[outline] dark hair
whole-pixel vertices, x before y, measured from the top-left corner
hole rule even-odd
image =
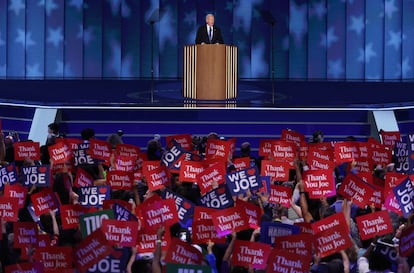
[[[95,137],[95,133],[93,129],[90,128],[86,128],[82,130],[81,134],[81,138],[84,140],[88,140],[94,137]]]
[[[57,134],[59,131],[59,125],[56,123],[50,123],[48,126],[49,129],[55,134]]]

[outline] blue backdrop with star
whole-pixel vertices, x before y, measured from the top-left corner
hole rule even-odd
[[[216,24],[221,27],[225,43],[239,46],[239,78],[270,78],[271,26],[263,19],[263,11],[269,11],[275,19],[274,40],[275,75],[277,79],[342,80],[354,80],[401,81],[414,79],[414,0],[207,0],[6,0],[0,0],[0,78],[15,79],[48,78],[138,78],[151,76],[151,20],[155,20],[154,29],[154,60],[155,76],[162,78],[182,78],[183,46],[194,43],[196,29],[203,23],[206,13],[215,13]]]

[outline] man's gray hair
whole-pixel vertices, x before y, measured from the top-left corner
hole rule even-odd
[[[214,16],[214,14],[210,13],[206,15],[206,21],[209,16],[215,17]]]

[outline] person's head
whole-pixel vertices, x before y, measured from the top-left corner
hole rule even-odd
[[[111,145],[113,149],[115,149],[117,144],[123,144],[122,138],[117,134],[113,134],[108,137],[107,142],[109,142]]]
[[[147,154],[148,160],[159,160],[160,158],[161,157],[157,154],[160,149],[159,144],[159,143],[157,140],[153,139],[154,140],[150,140],[147,145]]]
[[[152,271],[152,260],[135,260],[132,265],[131,270],[132,273],[151,273]]]
[[[208,140],[211,139],[215,140],[213,139],[219,139],[219,135],[215,132],[210,132],[207,137]]]
[[[206,17],[206,22],[209,26],[213,26],[214,24],[214,15],[212,14],[207,14]]]
[[[57,135],[59,131],[59,125],[56,123],[50,123],[48,126],[48,134],[50,134]]]
[[[321,131],[318,130],[314,132],[312,136],[312,143],[322,143],[324,140],[324,133]]]
[[[117,135],[120,137],[122,137],[124,134],[123,130],[119,129],[117,132]]]
[[[241,154],[243,157],[247,157],[250,156],[251,148],[251,146],[249,142],[244,142],[243,144],[242,142],[241,149]]]
[[[86,128],[82,130],[81,134],[81,138],[84,140],[88,140],[95,137],[95,133],[93,129],[89,128]]]

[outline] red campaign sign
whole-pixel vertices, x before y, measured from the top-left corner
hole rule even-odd
[[[359,158],[371,158],[372,156],[372,144],[371,144],[367,142],[359,142],[358,145],[359,154]]]
[[[27,193],[28,191],[28,187],[25,187],[19,184],[9,185],[11,184],[6,184],[4,188],[4,197],[18,198],[18,205],[19,209],[24,207],[25,202]]]
[[[394,192],[392,191],[391,191],[385,196],[384,206],[387,210],[391,211],[401,216],[403,215],[400,205],[398,201],[395,196]]]
[[[60,209],[62,224],[62,228],[63,230],[67,229],[71,229],[78,228],[80,223],[79,220],[79,216],[89,211],[88,208],[81,206],[83,205],[77,204],[71,204],[67,205],[62,205],[61,204]]]
[[[263,160],[261,164],[261,176],[270,176],[272,181],[288,181],[289,179],[289,169],[291,168],[289,163],[287,162],[282,162],[266,160]]]
[[[372,172],[358,172],[356,175],[363,181],[368,184],[373,185],[374,183],[374,178]]]
[[[145,228],[150,229],[158,229],[158,227],[162,225],[166,226],[170,226],[174,224],[179,222],[179,219],[175,201],[174,199],[169,199],[165,200],[157,201],[143,205],[141,210],[143,219],[143,224]]]
[[[366,240],[377,236],[381,236],[393,232],[393,228],[390,216],[388,211],[380,211],[372,213],[356,217],[356,221],[361,239],[362,240]]]
[[[134,171],[133,175],[134,181],[142,181],[142,176],[143,178],[142,174],[142,170],[137,170],[135,171]]]
[[[260,228],[261,220],[262,216],[262,212],[261,208],[253,203],[247,202],[240,199],[238,199],[237,202],[237,206],[242,208],[242,209],[247,215],[249,219],[249,224],[252,229],[255,229]]]
[[[218,235],[213,222],[212,219],[208,219],[210,220],[194,220],[192,224],[192,242],[195,244],[207,244],[210,240],[215,243],[218,244],[225,244],[226,242],[226,237],[218,237]]]
[[[356,175],[349,173],[344,179],[338,191],[338,193],[342,195],[345,198],[353,201],[353,203],[361,208],[365,208],[366,205],[372,205],[368,202],[372,197],[374,193],[373,187],[363,181]]]
[[[308,233],[303,233],[305,234],[294,234],[287,236],[278,237],[276,241],[275,239],[275,244],[274,248],[281,249],[301,255],[306,256],[312,256],[313,237],[312,235]]]
[[[120,171],[108,171],[106,177],[106,179],[108,184],[111,188],[111,190],[132,190],[133,184],[133,173],[129,173]]]
[[[385,176],[385,182],[384,191],[384,195],[388,195],[388,194],[395,186],[399,185],[402,181],[406,179],[408,175],[403,174],[394,172],[387,172]]]
[[[290,130],[284,129],[283,128],[281,135],[281,140],[282,140],[295,143],[298,146],[296,147],[300,147],[302,142],[306,141],[305,140],[305,136],[302,134],[298,132]]]
[[[259,143],[259,150],[258,154],[263,157],[268,158],[270,153],[271,153],[272,148],[272,144],[274,140],[265,140],[261,139]]]
[[[411,225],[403,230],[401,235],[400,238],[399,249],[399,253],[401,257],[409,257],[414,251],[414,225]]]
[[[357,142],[338,142],[334,144],[334,146],[335,160],[337,165],[348,162],[351,162],[355,160],[359,157],[359,147]]]
[[[18,198],[6,197],[2,196],[4,197],[0,197],[0,218],[7,222],[14,222],[18,221],[18,215],[19,207],[18,202],[19,204],[19,200]]]
[[[37,231],[38,231],[37,224],[33,222],[17,222],[13,224],[14,242],[14,247],[17,248],[23,248],[33,244],[33,246],[37,245],[38,236]]]
[[[39,192],[31,195],[30,197],[33,205],[34,211],[37,216],[47,213],[51,210],[57,209],[59,205],[59,202],[57,201],[57,197],[53,191],[49,188],[45,188]]]
[[[383,146],[378,147],[372,148],[372,158],[375,164],[380,164],[384,166],[388,165],[392,160],[392,150],[387,149]]]
[[[370,199],[369,202],[369,203],[374,205],[376,208],[381,209],[385,198],[384,197],[383,192],[384,192],[383,188],[378,186],[372,185],[372,186],[374,190],[373,194]]]
[[[204,171],[198,174],[197,177],[197,182],[199,186],[202,196],[213,189],[213,185],[219,185],[225,183],[226,171],[225,165],[223,163],[219,162],[219,163],[213,165],[209,167],[204,169]]]
[[[156,241],[158,240],[157,235],[157,230],[139,230],[137,234],[137,245],[136,245],[138,254],[139,253],[152,253],[155,251],[156,247]],[[170,234],[169,229],[166,229],[161,243],[162,251],[167,251],[169,246],[170,246],[171,238]]]
[[[211,216],[213,213],[219,211],[216,209],[205,207],[199,206],[195,206],[194,209],[194,221],[205,220],[212,220],[212,216]]]
[[[64,143],[73,151],[78,149],[78,144],[84,143],[83,142],[83,140],[75,138],[57,138],[56,141],[56,143]]]
[[[316,222],[311,225],[314,232],[314,234],[328,230],[331,228],[334,228],[339,226],[343,226],[348,227],[347,223],[346,222],[344,214],[341,212],[332,215]]]
[[[5,266],[5,273],[42,273],[44,272],[44,268],[42,264],[37,262],[36,263],[32,263],[26,262],[25,263],[21,263]]]
[[[354,168],[359,172],[371,172],[374,167],[374,162],[371,157],[360,157],[357,161],[357,163],[355,167]]]
[[[334,158],[333,154],[332,149],[325,148],[327,147],[316,144],[310,144],[308,153],[307,162],[311,169],[314,170],[324,170],[333,169],[335,165],[334,162]]]
[[[52,271],[54,272],[58,272],[63,269],[72,269],[72,247],[64,247],[54,246],[52,247],[42,247],[36,248],[36,252],[35,250],[33,259],[42,263],[45,271],[48,272]]]
[[[54,164],[64,163],[69,160],[73,157],[73,153],[71,148],[64,142],[59,142],[49,147],[48,148],[48,149],[50,157]]]
[[[134,171],[134,168],[136,164],[136,157],[118,156],[114,159],[115,166],[115,170],[127,172],[131,172]]]
[[[203,162],[187,161],[183,160],[181,164],[179,176],[180,177],[180,181],[185,182],[189,182],[196,183],[197,181],[197,175],[202,172],[203,172],[205,168],[205,164]]]
[[[167,169],[167,168],[164,164],[163,166],[159,166],[155,169],[152,170],[147,173],[145,177],[146,177],[147,184],[150,191],[154,191],[165,187],[169,182],[169,175]]]
[[[184,242],[177,238],[172,238],[170,247],[165,258],[165,262],[169,263],[180,264],[201,264],[203,260],[202,253],[196,248],[185,242]]]
[[[292,195],[293,190],[289,187],[280,185],[271,185],[270,188],[270,195],[268,201],[270,203],[275,204],[279,204],[287,208],[290,208],[290,206]]]
[[[103,219],[102,222],[101,229],[105,234],[106,238],[108,242],[114,245],[119,245],[123,247],[132,247],[136,246],[137,238],[137,231],[139,227],[139,223],[135,221],[119,221],[115,219]]]
[[[400,141],[401,141],[400,132],[398,131],[391,131],[385,132],[387,131],[380,130],[379,134],[380,133],[383,145],[384,145],[390,149],[393,150],[395,145],[395,142]]]
[[[207,141],[206,148],[206,158],[208,159],[217,158],[217,159],[221,158],[227,161],[230,153],[231,151],[232,142],[230,141],[220,140],[214,139],[210,139]]]
[[[189,134],[180,134],[178,135],[174,135],[166,136],[166,141],[167,145],[174,139],[184,150],[188,150],[189,151],[193,150],[192,147],[192,136]]]
[[[281,250],[274,248],[270,254],[268,260],[266,273],[285,273],[289,272],[300,273],[306,273],[310,272],[311,255],[305,256],[290,252],[285,250]]]
[[[347,224],[343,213],[337,213],[335,214],[316,222],[312,224],[312,229],[314,230],[315,246],[316,250],[322,258],[330,255],[344,249],[351,247],[352,243],[349,237],[349,229]]]
[[[299,159],[302,160],[306,160],[308,156],[309,146],[308,148],[308,143],[306,142],[301,142],[299,150]]]
[[[94,182],[93,178],[87,171],[80,167],[78,167],[76,173],[74,184],[75,187],[86,187],[93,186],[93,182]]]
[[[109,165],[110,164],[110,160],[112,153],[112,147],[110,143],[106,141],[94,139],[90,139],[89,150],[87,153],[94,159],[103,160],[105,164]]]
[[[143,161],[142,164],[142,176],[144,177],[148,177],[149,173],[154,170],[158,168],[161,164],[160,161]]]
[[[248,157],[244,157],[240,158],[237,158],[233,159],[233,163],[236,170],[237,171],[248,168],[250,168],[250,158]]]
[[[112,252],[112,247],[108,243],[105,237],[105,234],[100,230],[102,229],[97,229],[92,233],[82,240],[79,244],[74,250],[74,258],[76,266],[79,271],[83,273],[87,271],[90,267],[96,264],[101,260],[107,256]]]
[[[33,142],[30,141],[26,142],[18,142],[14,143],[14,157],[15,161],[22,161],[27,159],[34,160],[40,160],[40,146],[39,142]]]
[[[328,197],[336,195],[335,181],[333,169],[329,169],[327,170],[314,170],[304,171],[303,174],[304,187],[305,191],[309,193],[309,198],[314,199],[318,199],[322,197]]]
[[[293,163],[296,157],[296,153],[297,147],[295,143],[285,141],[277,140],[278,141],[273,141],[272,144],[271,153],[268,155],[275,161],[285,161],[289,163]]]
[[[267,265],[267,261],[269,256],[271,252],[271,246],[268,244],[256,242],[245,241],[239,240],[234,241],[234,246],[233,253],[231,263],[234,266],[241,266],[247,268],[251,268],[255,269],[262,270],[266,269]]]
[[[305,234],[303,233],[313,235],[314,233],[314,231],[313,231],[311,223],[303,222],[297,222],[299,223],[294,223],[295,226],[299,226],[300,230],[300,234]]]
[[[216,228],[219,237],[221,237],[230,234],[234,231],[236,232],[249,229],[250,227],[249,223],[249,219],[245,212],[243,211],[241,207],[235,206],[237,207],[232,207],[228,208],[215,212],[210,216],[212,216],[212,220]]]
[[[133,157],[138,158],[140,154],[140,147],[128,144],[117,144],[116,147],[115,154],[118,156]]]

